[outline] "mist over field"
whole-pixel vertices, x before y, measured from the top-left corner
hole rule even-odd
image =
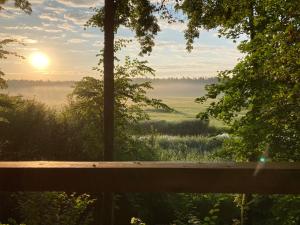
[[[199,78],[195,79],[185,78],[182,79],[170,78],[168,79],[151,79],[153,89],[148,92],[149,96],[162,99],[167,103],[174,107],[177,107],[185,109],[194,105],[200,106],[194,102],[194,99],[205,94],[205,85],[217,82],[217,78]],[[21,95],[27,98],[34,99],[44,103],[51,107],[59,108],[67,103],[68,94],[71,94],[75,81],[44,81],[22,80],[8,80],[8,88],[0,91],[3,93],[7,93],[11,95]],[[134,82],[142,82],[146,79],[135,79]]]
[[[52,107],[59,107],[67,102],[67,97],[72,91],[72,87],[75,83],[73,81],[67,82],[62,82],[40,81],[18,80],[8,80],[8,89],[1,90],[2,93],[7,93],[10,95],[21,95],[27,98],[34,99],[38,101],[42,102]]]

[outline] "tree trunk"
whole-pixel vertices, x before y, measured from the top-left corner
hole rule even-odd
[[[114,45],[115,9],[114,0],[105,0],[105,7],[104,30],[104,157],[104,161],[113,161],[114,157]],[[113,193],[104,193],[103,196],[101,215],[102,215],[102,225],[113,225],[113,213],[114,209],[113,198]]]
[[[105,8],[104,31],[104,161],[113,161],[114,151],[114,16],[115,12],[114,5],[114,0],[105,0]]]

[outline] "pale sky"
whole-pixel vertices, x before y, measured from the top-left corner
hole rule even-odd
[[[25,46],[17,44],[11,45],[10,50],[14,50],[27,58],[23,60],[12,57],[6,60],[1,60],[0,65],[1,69],[6,73],[5,79],[62,80],[78,80],[85,76],[96,75],[92,68],[97,65],[97,60],[96,56],[103,44],[103,35],[98,28],[89,28],[85,31],[83,26],[93,13],[91,7],[95,7],[103,5],[103,0],[31,0],[33,13],[28,15],[19,10],[7,5],[3,6],[7,9],[0,12],[0,40],[7,38],[14,38],[24,43]],[[185,48],[184,32],[186,24],[169,24],[165,21],[159,20],[161,31],[157,36],[155,40],[156,45],[153,50],[151,56],[143,57],[144,60],[148,60],[150,65],[156,70],[156,77],[186,77],[215,76],[218,71],[233,68],[237,61],[242,56],[236,48],[236,44],[229,40],[218,38],[216,31],[202,31],[199,39],[195,40],[194,49],[192,53],[188,53]],[[48,57],[49,62],[48,66],[42,69],[34,67],[31,62],[31,55],[37,52],[42,53]],[[139,46],[135,41],[120,53],[121,57],[127,55],[138,58]],[[125,28],[120,28],[116,37],[119,38],[134,38],[134,34],[129,30]]]

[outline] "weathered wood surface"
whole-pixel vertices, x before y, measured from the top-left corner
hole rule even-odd
[[[52,191],[85,192],[183,192],[206,193],[249,193],[272,194],[300,194],[300,163],[268,163],[264,164],[258,163],[191,163],[147,162],[59,162],[34,161],[36,162],[0,162],[0,191]]]

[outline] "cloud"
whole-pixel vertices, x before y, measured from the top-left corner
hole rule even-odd
[[[45,10],[58,14],[62,13],[66,11],[66,9],[61,7],[59,8],[57,7],[47,6],[43,8],[45,9],[43,10]]]
[[[2,22],[2,19],[12,19],[24,14],[26,14],[20,10],[16,8],[12,5],[10,4],[6,4],[8,5],[1,5],[2,7],[0,14],[1,15],[0,17]]]
[[[100,49],[104,47],[104,42],[102,41],[97,41],[93,43],[92,46],[96,47]]]
[[[14,17],[12,14],[6,11],[2,11],[4,12],[1,12],[1,19],[6,18],[4,19],[9,19]]]
[[[74,26],[70,25],[71,24],[64,22],[66,23],[58,24],[57,23],[57,28],[59,28],[66,31],[76,32],[76,30]]]
[[[44,32],[53,33],[60,33],[64,31],[57,29],[56,29],[43,29]]]
[[[36,40],[23,35],[10,35],[2,33],[0,33],[0,39],[14,39],[18,41],[19,43],[30,44],[34,44],[39,42]]]
[[[43,28],[38,26],[7,26],[3,29],[10,30],[39,30],[37,31],[43,30]]]
[[[95,7],[101,5],[103,5],[104,0],[55,0],[58,2],[66,6],[71,7],[75,7],[75,8],[79,7],[84,8]]]
[[[152,62],[153,67],[156,71],[157,76],[171,77],[190,76],[194,77],[201,76],[216,76],[220,70],[221,71],[234,68],[235,63],[234,61],[230,62],[221,62],[223,61],[214,62],[212,61],[208,62],[204,60],[198,59],[193,58],[195,59],[186,58],[185,60],[180,60],[180,64],[177,60],[174,59],[167,63],[163,63],[160,65],[156,63],[155,64]]]
[[[103,35],[99,34],[91,33],[81,33],[81,36],[85,38],[102,38]]]
[[[77,10],[75,11],[66,13],[65,15],[64,13],[64,19],[65,19],[72,22],[73,23],[79,26],[83,26],[91,17],[91,11],[89,12],[85,10]]]
[[[187,52],[185,43],[181,42],[170,41],[166,41],[158,40],[152,54],[148,59],[156,70],[158,76],[198,76],[202,75],[209,76],[215,76],[218,72],[223,70],[232,69],[239,59],[244,56],[238,51],[234,45],[230,46],[226,46],[215,44],[203,44],[195,43],[193,51],[190,53]]]
[[[27,38],[23,40],[26,45],[26,43],[29,44],[33,44],[38,43],[38,41],[33,39]]]
[[[32,5],[37,4],[41,4],[39,5],[44,4],[44,0],[30,0],[30,2]]]
[[[103,46],[103,32],[96,28],[91,28],[84,32],[82,25],[92,16],[93,12],[89,7],[99,4],[103,4],[103,0],[44,0],[44,4],[33,8],[33,14],[30,16],[26,15],[21,11],[11,7],[8,12],[2,11],[5,15],[1,21],[1,28],[0,37],[9,37],[7,33],[21,34],[10,36],[28,45],[24,46],[20,45],[14,45],[11,47],[26,56],[29,51],[28,48],[38,47],[48,48],[57,55],[58,60],[70,60],[61,68],[54,68],[53,75],[60,79],[65,79],[62,74],[66,74],[70,80],[83,75],[77,75],[73,77],[74,73],[73,61],[77,60],[76,66],[79,66],[88,71],[93,66],[93,62],[97,63],[95,55]],[[199,76],[205,74],[210,75],[214,75],[220,70],[232,68],[235,64],[237,59],[243,56],[236,50],[234,45],[227,44],[226,42],[216,38],[215,34],[209,35],[205,33],[194,44],[194,48],[191,53],[187,53],[183,32],[186,26],[184,23],[174,23],[170,24],[165,20],[159,19],[158,23],[161,26],[162,32],[158,34],[155,40],[155,46],[150,57],[146,56],[145,57],[157,71],[157,76]],[[128,29],[122,26],[118,31],[116,38],[133,39],[133,42],[117,54],[122,60],[126,54],[136,58],[140,50],[139,44],[134,37],[134,33]],[[11,65],[11,69],[20,70],[16,67]],[[43,2],[38,0],[31,0],[37,3]],[[161,0],[150,0],[153,2]]]
[[[47,20],[53,22],[57,22],[61,20],[56,16],[58,15],[54,15],[49,13],[48,14],[44,14],[39,16],[39,18],[43,20]]]
[[[87,40],[74,38],[75,39],[70,39],[69,38],[68,43],[74,43],[75,44],[87,42]]]
[[[7,11],[11,11],[9,12],[16,11],[16,12],[21,11],[17,8],[16,8],[13,1],[4,1],[4,3],[3,5],[3,1],[0,2],[2,2],[1,7],[2,7],[1,12],[2,14],[2,10]]]
[[[82,55],[83,54],[87,54],[94,53],[95,54],[99,52],[99,50],[95,49],[91,49],[85,50],[87,49],[81,50],[75,49],[71,49],[67,51],[73,53],[78,53]]]
[[[187,54],[190,56],[194,56],[198,57],[200,54],[211,55],[220,54],[225,55],[223,54],[228,55],[236,57],[242,56],[242,54],[237,50],[235,46],[224,46],[209,44],[199,44],[195,43],[193,47],[194,47],[191,53],[188,53],[186,49],[186,44],[181,42],[180,43],[173,41],[156,41],[155,50],[160,52],[161,51],[167,51],[184,55]]]
[[[49,36],[48,34],[47,36],[43,36],[44,39],[53,40],[55,40],[65,38],[65,35],[55,35]]]
[[[45,25],[45,27],[42,26],[7,26],[3,29],[10,30],[24,30],[39,31],[53,33],[60,33],[63,31],[58,29],[44,28],[47,27],[49,27]]]
[[[158,23],[162,31],[165,30],[173,30],[177,31],[182,32],[186,29],[187,24],[186,23],[176,22],[172,23],[168,23],[167,20],[162,19],[158,19]]]

